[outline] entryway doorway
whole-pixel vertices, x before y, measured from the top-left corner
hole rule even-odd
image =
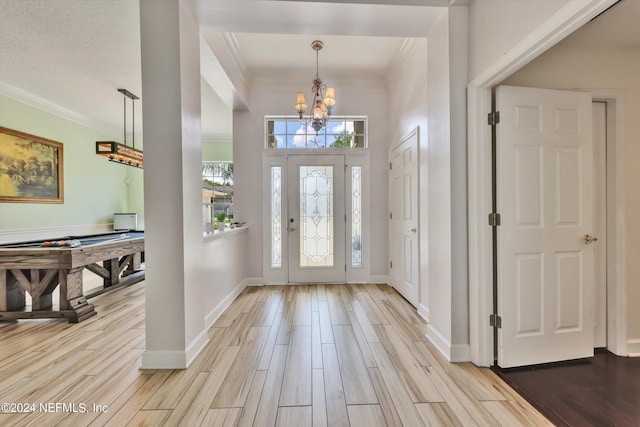
[[[312,150],[268,150],[263,153],[263,280],[265,284],[328,283],[370,283],[371,246],[370,223],[370,191],[369,153],[364,150],[340,149],[325,149],[321,151]]]

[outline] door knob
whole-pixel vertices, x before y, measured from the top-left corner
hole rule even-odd
[[[418,232],[417,231],[417,229],[418,228],[414,227],[407,230],[408,231],[414,233]]]
[[[584,240],[586,244],[590,244],[597,241],[598,240],[597,237],[592,236],[588,234],[587,233],[584,237]]]

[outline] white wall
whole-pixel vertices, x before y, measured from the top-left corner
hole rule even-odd
[[[202,147],[201,142],[199,37],[198,26],[180,1],[160,2],[140,0],[142,64],[142,97],[146,99],[143,109],[145,144],[145,177],[144,175],[147,279],[146,294],[146,349],[142,359],[144,368],[185,368],[208,340],[204,320],[202,271],[203,265],[201,170]]]
[[[451,360],[456,361],[469,361],[469,301],[467,209],[467,177],[466,86],[468,79],[468,7],[450,7],[448,11],[449,15],[450,113],[451,151],[451,216],[452,228],[451,232],[452,250],[451,254],[452,272],[452,301],[451,306],[452,328],[452,347]]]
[[[617,0],[475,0],[469,3],[469,81],[490,77],[499,66],[509,67],[521,60],[527,61],[528,55],[522,53],[552,41],[558,41],[570,34],[597,14],[612,4]],[[560,29],[551,33],[550,29]]]
[[[428,160],[429,176],[428,196],[429,212],[429,265],[430,323],[427,336],[453,361],[468,360],[468,290],[466,224],[466,169],[465,98],[464,89],[466,82],[466,36],[467,10],[461,6],[449,9],[430,34],[428,40],[428,88],[429,128]]]
[[[295,93],[311,86],[311,80],[287,82],[256,82],[252,88],[249,105],[249,111],[234,111],[233,124],[234,145],[233,149],[234,167],[234,216],[239,221],[246,221],[249,228],[249,277],[254,278],[263,278],[262,267],[263,248],[262,235],[262,153],[264,145],[264,115],[294,115]],[[381,81],[341,82],[323,75],[323,79],[336,87],[337,103],[334,111],[334,115],[368,115],[368,142],[371,155],[371,207],[365,212],[371,216],[371,230],[376,230],[371,237],[371,275],[388,276],[388,188],[388,131],[387,116],[388,102],[386,84]]]
[[[428,155],[429,151],[429,127],[427,98],[427,39],[410,39],[403,47],[402,55],[397,65],[389,76],[390,134],[388,150],[392,149],[407,135],[415,128],[419,126],[419,162],[420,172],[419,181],[420,195],[419,206],[420,214],[418,223],[420,240],[420,290],[418,312],[429,321],[429,235],[428,231],[429,209],[428,189],[429,179]]]
[[[426,40],[412,40],[403,53],[403,60],[390,76],[391,136],[389,143],[390,148],[415,127],[420,125],[420,300],[418,310],[429,322],[427,335],[450,360],[468,360],[468,293],[466,223],[466,171],[465,94],[467,61],[467,8],[454,7],[442,12],[442,16]]]
[[[204,307],[205,327],[209,328],[232,302],[235,298],[244,288],[244,280],[247,276],[248,259],[245,255],[247,248],[247,228],[243,228],[232,231],[227,231],[205,238],[203,253],[203,272],[202,277],[203,285],[202,300]]]
[[[428,110],[429,118],[427,156],[428,183],[427,192],[429,212],[428,219],[428,259],[429,271],[428,275],[429,291],[429,327],[427,335],[447,357],[450,357],[451,341],[451,296],[452,292],[451,261],[451,154],[450,109],[449,19],[447,12],[435,26],[428,38]]]
[[[551,16],[570,0],[475,0],[470,2],[469,13],[469,72],[470,80],[476,77],[490,65],[500,60],[501,56],[533,31],[539,25]]]
[[[640,274],[640,264],[633,261],[640,259],[640,225],[637,220],[640,216],[640,193],[637,188],[637,184],[640,180],[640,169],[636,166],[640,161],[640,123],[637,119],[640,114],[640,49],[600,49],[573,47],[565,42],[556,46],[505,81],[504,84],[546,88],[596,90],[610,89],[624,94],[626,115],[625,140],[625,190],[626,212],[624,213],[627,232],[626,241],[627,261],[626,265],[627,289],[627,330],[630,352],[640,352]]]

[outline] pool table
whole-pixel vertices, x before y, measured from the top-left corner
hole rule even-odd
[[[96,315],[94,307],[83,293],[83,269],[87,269],[103,278],[104,289],[112,288],[126,281],[120,279],[129,276],[142,280],[145,274],[140,269],[141,257],[144,251],[144,232],[132,231],[119,231],[111,233],[77,236],[66,236],[46,241],[34,241],[4,244],[0,245],[0,320],[40,318],[68,318],[69,322],[76,323]],[[53,305],[52,293],[59,287],[59,305]],[[26,305],[26,292],[31,296],[32,303],[30,307]]]

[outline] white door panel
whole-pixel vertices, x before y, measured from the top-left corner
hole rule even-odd
[[[391,214],[390,223],[390,284],[407,299],[412,305],[417,306],[419,297],[418,208],[418,134],[419,130],[417,127],[412,133],[402,140],[400,144],[391,151],[390,156],[391,165],[390,176],[390,210]]]
[[[593,245],[586,244],[584,236],[593,234],[593,170],[591,116],[591,95],[586,93],[500,86],[496,92],[496,107],[500,114],[500,122],[497,126],[497,200],[501,221],[498,233],[498,312],[502,318],[502,326],[498,334],[498,366],[511,367],[593,356]]]

